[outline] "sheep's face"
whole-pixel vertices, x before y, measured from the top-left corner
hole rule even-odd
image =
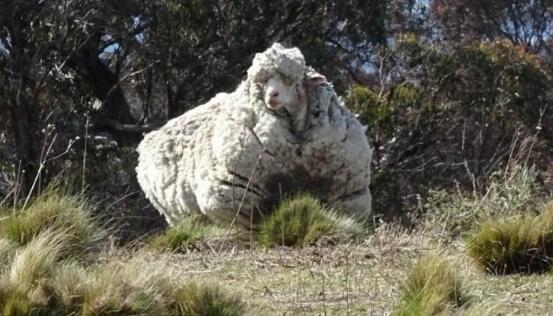
[[[271,110],[275,111],[283,107],[290,111],[295,112],[296,108],[303,106],[305,103],[305,93],[302,80],[292,80],[280,74],[276,74],[267,80],[264,86],[264,100],[267,107]]]

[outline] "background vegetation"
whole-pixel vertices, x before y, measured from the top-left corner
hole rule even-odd
[[[483,293],[507,294],[538,315],[551,310],[545,276],[533,275],[550,270],[553,229],[552,208],[546,203],[552,190],[553,116],[551,105],[553,82],[553,0],[494,1],[452,0],[303,1],[195,0],[111,1],[91,0],[0,0],[0,155],[0,286],[0,307],[11,316],[51,305],[40,298],[49,297],[54,307],[96,315],[110,310],[131,313],[166,310],[187,315],[204,315],[212,297],[215,307],[240,312],[246,309],[239,299],[186,282],[164,287],[161,280],[173,277],[173,270],[162,268],[164,275],[137,284],[132,269],[122,273],[116,263],[134,255],[140,267],[178,262],[190,270],[191,279],[205,274],[245,291],[257,310],[339,312],[394,311],[398,314],[462,312],[517,311],[507,300],[499,307]],[[372,188],[376,220],[367,226],[339,216],[308,196],[285,202],[258,234],[214,225],[198,217],[158,234],[166,224],[140,192],[135,178],[136,148],[143,134],[211,98],[217,92],[234,90],[255,55],[276,41],[302,49],[308,63],[331,79],[345,103],[368,127],[367,136],[374,149]],[[471,302],[462,305],[457,294],[457,274],[450,273],[449,262],[455,262],[468,277]],[[449,295],[438,297],[432,283],[440,280]],[[114,274],[120,275],[122,288],[112,288],[106,282]],[[441,274],[424,280],[425,262]],[[99,289],[110,288],[117,300],[107,301]],[[438,258],[412,265],[429,251]],[[516,285],[529,289],[529,293],[509,292]],[[86,288],[64,288],[80,279]],[[403,288],[402,297],[390,293]],[[74,294],[84,301],[71,302]],[[25,286],[17,289],[14,279]]]

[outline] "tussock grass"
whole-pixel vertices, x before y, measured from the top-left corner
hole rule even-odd
[[[229,295],[216,286],[199,286],[187,281],[168,266],[168,261],[162,259],[152,262],[143,258],[152,256],[152,252],[140,251],[132,254],[125,263],[108,253],[93,252],[99,256],[109,256],[96,261],[82,260],[84,255],[90,255],[90,246],[99,246],[107,233],[89,214],[86,202],[80,196],[71,196],[59,190],[48,190],[30,203],[28,207],[9,213],[0,223],[0,303],[0,315],[80,315],[85,316],[108,315],[242,315],[244,310],[240,299]],[[190,247],[215,231],[215,227],[195,218],[158,238],[152,244],[159,248],[174,250]]]
[[[468,254],[481,266],[489,272],[495,274],[526,273],[541,273],[547,271],[553,263],[553,202],[549,202],[543,209],[540,215],[536,217],[521,217],[491,221],[482,224],[467,240],[467,246]]]
[[[482,224],[474,234],[468,239],[467,244],[468,254],[481,266],[487,271],[493,274],[528,273],[536,273],[543,272],[548,269],[551,264],[551,260],[546,256],[542,231],[537,228],[537,224],[534,218],[526,217],[516,219],[492,221]]]
[[[71,239],[71,245],[75,247],[75,255],[79,252],[83,252],[89,247],[95,244],[107,234],[92,217],[89,211],[89,207],[84,199],[78,196],[71,196],[57,189],[49,189],[41,195],[37,197],[31,202],[27,208],[14,211],[6,218],[0,221],[0,236],[18,244],[23,245],[27,244],[42,232],[46,230],[59,230],[64,232],[66,236]]]
[[[18,316],[39,315],[38,309],[31,301],[27,296],[18,292],[13,292],[2,301],[1,307],[2,315],[7,316]],[[32,312],[35,311],[35,313]]]
[[[303,194],[283,201],[270,216],[260,227],[259,240],[262,245],[268,247],[281,245],[284,246],[306,246],[323,240],[328,241],[337,241],[350,239],[362,233],[363,229],[362,225],[354,220],[337,214],[332,210],[325,207],[316,199],[312,196]]]
[[[450,267],[445,259],[438,256],[424,258],[418,261],[409,273],[406,283],[403,288],[400,301],[392,314],[396,316],[437,315],[445,314],[455,307],[459,307],[466,303],[468,299],[463,292],[462,282]]]
[[[223,236],[225,233],[223,229],[210,222],[205,216],[192,216],[186,218],[176,226],[170,227],[160,234],[150,239],[147,243],[148,248],[161,251],[181,252],[185,252],[196,249],[201,249],[204,242]]]
[[[11,265],[10,269],[7,271],[10,284],[15,287],[24,292],[29,291],[33,286],[37,280],[46,276],[50,273],[58,260],[63,254],[69,246],[67,235],[55,231],[45,230],[34,239],[28,243],[21,249],[17,251]]]
[[[217,287],[213,285],[205,285],[199,286],[193,283],[177,290],[175,294],[175,299],[178,315],[187,316],[200,316],[204,315],[219,316],[237,316],[244,315],[246,309],[244,304],[239,297],[226,294]]]

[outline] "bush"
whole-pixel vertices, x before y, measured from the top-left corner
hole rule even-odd
[[[538,164],[545,169],[551,162],[549,151],[553,126],[553,116],[548,105],[551,83],[551,73],[536,55],[506,41],[493,41],[482,43],[464,43],[448,49],[429,43],[413,34],[400,34],[395,42],[380,53],[379,85],[351,87],[345,100],[346,105],[357,113],[361,121],[369,127],[368,135],[374,147],[372,184],[375,210],[386,216],[403,215],[408,211],[414,211],[418,205],[417,195],[424,196],[429,189],[460,190],[481,190],[481,185],[487,183],[491,171],[509,162],[513,153],[520,153],[521,160]]]
[[[181,252],[185,252],[192,249],[201,249],[201,243],[207,240],[221,236],[224,234],[223,230],[214,224],[209,222],[207,218],[203,216],[193,216],[188,217],[178,224],[165,230],[164,232],[154,237],[148,241],[148,247],[152,249],[163,251]]]
[[[465,304],[469,300],[463,292],[462,282],[459,277],[455,274],[446,261],[438,256],[424,258],[418,261],[409,273],[406,283],[402,290],[400,301],[392,314],[396,316],[437,315],[447,312],[452,307],[459,307]]]
[[[30,202],[29,206],[24,209],[18,209],[0,222],[0,236],[21,245],[27,244],[43,231],[48,230],[56,230],[63,231],[71,240],[71,245],[75,247],[75,254],[77,255],[104,237],[106,233],[96,222],[90,214],[88,205],[81,197],[68,195],[68,194],[56,189],[50,189]]]
[[[301,195],[286,200],[281,203],[265,222],[262,223],[259,234],[259,240],[261,244],[267,247],[279,245],[286,246],[304,246],[312,244],[322,240],[331,241],[347,240],[361,234],[363,230],[362,225],[352,219],[339,215],[332,210],[325,207],[317,200],[311,196],[307,195]]]
[[[200,316],[204,315],[217,316],[236,316],[243,315],[245,311],[244,303],[236,296],[229,295],[223,292],[217,287],[209,285],[197,286],[199,285],[193,283],[177,290],[175,294],[176,314],[183,316]]]

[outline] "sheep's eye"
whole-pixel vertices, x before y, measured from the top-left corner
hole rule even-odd
[[[287,86],[291,86],[293,84],[293,80],[289,78],[285,77],[282,78],[282,79],[285,85],[286,84]]]

